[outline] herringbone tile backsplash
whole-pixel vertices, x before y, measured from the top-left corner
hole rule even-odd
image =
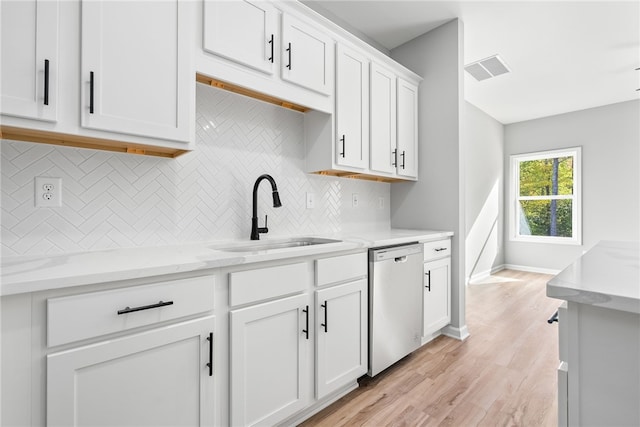
[[[270,173],[277,182],[283,206],[277,209],[271,208],[271,190],[267,182],[261,183],[258,208],[261,225],[266,213],[269,217],[270,235],[323,234],[389,226],[389,184],[304,174],[305,155],[302,114],[208,87],[197,85],[196,150],[175,159],[167,159],[30,143],[1,141],[1,224],[2,256],[33,255],[140,246],[150,246],[221,239],[248,239],[250,233],[252,185],[260,174]],[[34,208],[34,180],[36,176],[62,177],[62,208]],[[305,196],[307,192],[315,193],[316,205],[315,209],[306,209]],[[359,193],[360,204],[355,209],[351,203],[352,193]],[[379,196],[384,198],[384,209],[378,209]]]

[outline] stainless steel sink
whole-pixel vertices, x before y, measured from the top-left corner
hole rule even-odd
[[[281,249],[301,247],[341,242],[341,240],[328,239],[324,238],[304,237],[292,238],[282,240],[262,241],[223,247],[219,247],[213,246],[212,249],[228,252],[239,252],[244,253],[276,250]]]

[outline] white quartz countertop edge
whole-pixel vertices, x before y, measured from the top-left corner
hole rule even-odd
[[[0,296],[126,280],[211,269],[259,262],[280,260],[291,258],[313,256],[413,242],[425,242],[451,237],[453,232],[421,230],[390,229],[349,234],[314,236],[339,240],[341,242],[269,251],[260,251],[248,253],[238,252],[227,252],[218,248],[229,246],[252,243],[248,241],[215,241],[166,246],[116,249],[44,256],[2,257]],[[275,236],[267,240],[274,241],[298,236]]]
[[[547,283],[547,296],[572,302],[585,304],[634,313],[640,313],[640,242],[629,242],[601,241]]]

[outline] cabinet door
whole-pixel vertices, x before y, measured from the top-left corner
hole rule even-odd
[[[277,50],[275,47],[278,42],[276,33],[278,12],[271,4],[264,1],[238,0],[221,1],[217,0],[204,0],[204,25],[203,32],[204,36],[203,45],[205,50],[244,65],[272,75]]]
[[[368,113],[369,97],[369,83],[368,60],[363,56],[338,44],[336,58],[336,164],[358,168],[366,168],[368,163],[369,129]]]
[[[156,1],[111,1],[83,0],[82,7],[81,110],[81,126],[89,128],[187,142],[190,137],[190,94],[194,86],[191,59],[190,25],[186,2],[178,0]]]
[[[450,257],[430,262],[424,264],[424,275],[423,280],[424,288],[423,317],[424,315],[423,336],[433,333],[450,323]]]
[[[356,379],[367,372],[367,326],[367,282],[364,278],[357,281],[317,291],[316,296],[316,330],[317,336],[316,359],[316,398],[320,399],[341,387]]]
[[[282,19],[282,32],[281,61],[282,79],[326,95],[331,94],[333,79],[333,41],[319,29],[297,19],[283,12]]]
[[[309,385],[310,375],[307,364],[309,347],[312,337],[310,325],[311,317],[308,295],[305,294],[232,311],[230,315],[231,328],[230,357],[231,362],[230,375],[230,424],[236,426],[273,425],[302,409],[309,403]]]
[[[396,139],[396,75],[373,62],[371,65],[370,98],[370,170],[387,174],[395,174],[397,160]]]
[[[418,173],[418,87],[400,78],[398,80],[397,99],[397,147],[398,153],[397,174],[401,176],[417,179]]]
[[[208,339],[214,330],[214,317],[210,316],[100,343],[47,355],[47,426],[178,426],[214,425],[213,403],[213,372],[206,363],[213,363],[213,342]]]
[[[4,1],[0,2],[1,28],[1,78],[0,82],[1,94],[0,106],[2,114],[51,121],[57,121],[58,17],[58,0],[17,0],[15,1]]]

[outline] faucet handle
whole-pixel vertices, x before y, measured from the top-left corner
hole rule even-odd
[[[269,216],[265,215],[265,223],[264,227],[257,227],[257,233],[268,233],[268,229],[267,225],[268,217]]]
[[[268,227],[268,215],[265,214],[265,221],[264,228],[267,229]]]

